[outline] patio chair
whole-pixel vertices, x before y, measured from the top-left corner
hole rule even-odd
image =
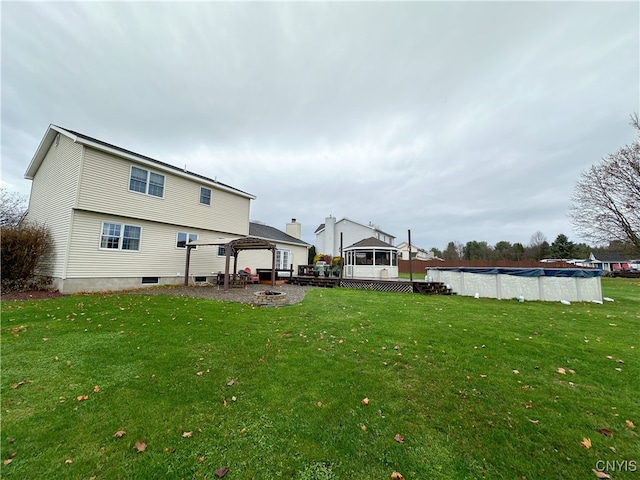
[[[259,275],[255,274],[253,274],[250,267],[247,267],[243,270],[239,271],[239,274],[246,275],[247,277],[247,283],[250,283],[255,284],[259,283]]]

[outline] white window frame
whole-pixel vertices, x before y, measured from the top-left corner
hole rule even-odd
[[[131,165],[130,170],[128,189],[132,192],[154,197],[157,198],[164,198],[164,195],[166,187],[166,176],[151,170],[134,165]],[[145,186],[144,191],[136,190],[131,188],[131,185],[133,177],[134,168],[141,171],[145,172]],[[153,193],[150,193],[151,186],[151,178],[153,174],[162,178],[162,195],[157,195]]]
[[[179,231],[176,234],[175,248],[180,249],[186,249],[186,243],[188,243],[192,241],[197,241],[199,238],[199,234],[193,232]],[[185,236],[185,245],[181,247],[178,243],[180,242],[179,237],[181,234]],[[191,238],[194,237],[196,238]]]
[[[135,252],[141,252],[142,236],[142,227],[140,226],[114,222],[102,221],[101,226],[99,240],[99,245],[98,243],[99,250],[108,251]],[[137,228],[139,232],[139,235],[137,239],[138,243],[138,249],[123,248],[126,227]],[[112,238],[117,238],[118,244],[117,248],[103,246],[103,237]],[[113,234],[111,235],[104,233],[105,225],[115,225],[119,227],[118,235]]]
[[[200,191],[199,204],[207,206],[211,206],[212,202],[212,189],[205,187],[200,186]],[[203,198],[203,191],[207,190],[209,193],[208,197],[209,203],[202,202]]]

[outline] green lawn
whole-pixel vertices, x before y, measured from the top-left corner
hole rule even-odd
[[[225,479],[389,479],[395,470],[408,479],[561,479],[597,478],[591,469],[607,467],[612,479],[640,479],[640,280],[603,279],[604,295],[616,299],[601,305],[511,301],[448,296],[437,297],[341,289],[311,290],[301,304],[280,308],[258,308],[209,300],[138,294],[76,296],[29,302],[2,302],[1,337],[2,479],[214,478],[216,468],[229,466]]]

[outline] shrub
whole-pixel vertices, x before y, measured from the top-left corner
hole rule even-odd
[[[318,253],[314,256],[313,261],[313,265],[315,265],[318,261],[323,260],[324,260],[325,255],[321,253]]]
[[[2,228],[0,248],[1,252],[2,279],[1,288],[3,292],[36,288],[40,289],[49,285],[48,275],[53,249],[53,239],[49,229],[42,225],[23,223],[21,224]]]

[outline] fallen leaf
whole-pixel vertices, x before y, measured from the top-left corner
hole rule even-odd
[[[26,332],[26,328],[24,325],[20,325],[20,326],[12,328],[12,335],[16,337],[19,336],[19,333],[24,332]]]
[[[635,428],[635,425],[629,420],[625,420],[626,425],[630,428],[633,429]]]
[[[537,420],[528,419],[528,421],[532,423],[537,424],[539,423],[539,420],[535,419]]]
[[[184,432],[182,435],[183,438],[188,438],[192,437],[192,433],[194,432],[190,431],[187,431],[189,432]]]
[[[205,371],[200,371],[195,374],[198,376],[202,376],[204,372]]]
[[[234,396],[232,396],[231,399],[233,402],[236,402],[237,398]]]
[[[122,430],[118,430],[112,437],[119,438],[123,437],[126,433],[126,431]]]
[[[589,449],[591,448],[592,444],[590,439],[585,437],[580,443],[584,448]]]
[[[223,398],[223,402],[222,402],[224,407],[228,406],[227,405],[227,403],[226,398]]]
[[[608,429],[602,428],[604,429],[599,429],[598,432],[608,437],[613,437],[613,432]]]
[[[76,400],[79,401],[84,401],[88,399],[89,398],[88,395],[81,395],[77,396]]]
[[[520,372],[518,370],[514,369],[513,372],[515,374],[519,374]]]
[[[68,458],[65,460],[65,464],[69,465],[73,463],[73,460],[69,458]]]
[[[605,472],[594,469],[592,469],[592,471],[597,478],[602,479],[609,479],[612,477],[606,473]]]
[[[145,451],[147,447],[147,445],[145,441],[137,441],[136,443],[135,441],[134,449],[139,453],[141,453]]]
[[[12,384],[10,388],[15,389],[23,385],[28,384],[33,382],[30,380],[24,380],[17,383]]]
[[[404,478],[401,473],[394,471],[393,473],[392,471],[391,478],[393,480],[404,480]]]
[[[50,339],[46,337],[43,337],[42,340],[46,342],[47,341]]]
[[[533,408],[532,402],[530,401],[524,404],[526,409],[530,409]]]
[[[366,425],[361,425],[361,427],[362,431],[366,431],[367,429]]]
[[[556,372],[562,375],[565,375],[566,374],[566,370],[564,368],[560,367],[558,368],[557,368]]]
[[[322,407],[323,405],[324,404],[320,401],[318,401],[317,404],[318,407]]]
[[[401,435],[400,434],[396,434],[393,439],[399,443],[403,443],[404,441],[404,437]]]
[[[243,428],[239,433],[241,435],[245,434],[247,430],[245,429],[247,428]]]
[[[235,383],[235,379],[230,380],[228,383],[227,381],[227,386],[233,386]]]
[[[8,458],[3,461],[3,465],[6,466],[10,464],[13,460],[12,458]]]
[[[96,393],[100,391],[100,388],[97,384],[95,387],[94,385],[93,392]]]
[[[218,478],[222,478],[228,473],[229,469],[229,468],[225,466],[226,467],[221,467],[214,471],[214,475]]]
[[[370,402],[369,398],[365,397],[366,398],[362,399],[361,404],[364,405],[368,405]]]

